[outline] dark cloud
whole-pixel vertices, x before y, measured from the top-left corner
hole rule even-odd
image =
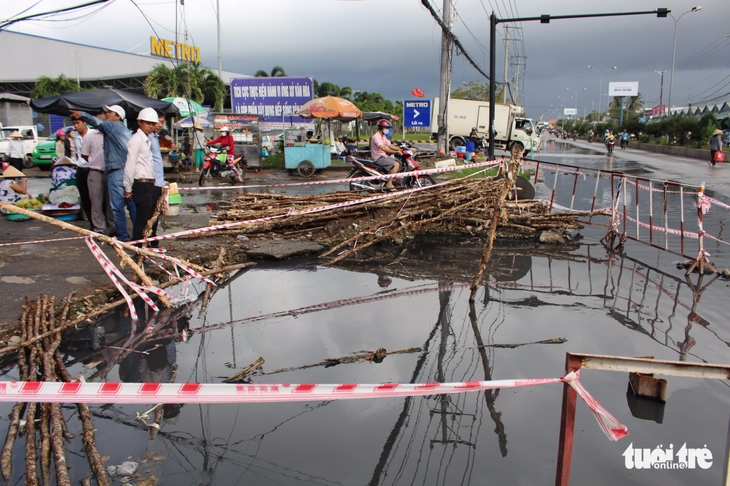
[[[364,91],[379,92],[393,101],[410,96],[410,90],[418,87],[430,98],[438,94],[441,32],[429,12],[416,0],[370,0],[351,2],[332,0],[270,0],[263,2],[221,0],[223,41],[223,69],[249,74],[280,64],[291,75],[306,75]],[[579,90],[578,108],[597,106],[600,74],[587,68],[588,63],[602,70],[615,65],[620,68],[604,74],[604,93],[609,81],[640,81],[640,90],[652,104],[659,99],[659,76],[654,70],[665,70],[664,103],[668,100],[674,26],[673,19],[644,16],[570,20],[556,20],[547,25],[528,21],[521,25],[527,64],[522,99],[530,115],[537,118],[551,105],[560,107],[569,87]],[[673,94],[673,104],[695,103],[730,91],[730,38],[722,37],[730,32],[730,3],[726,0],[707,0],[701,11],[684,15],[678,25],[676,64]],[[65,30],[60,23],[15,25],[15,30],[121,50],[145,51],[152,29],[137,9],[128,2],[115,2],[88,21]],[[570,0],[551,2],[532,0],[497,1],[500,15],[529,16],[648,10],[665,5],[678,17],[696,5],[684,0],[659,1],[656,5],[627,0],[617,0],[608,4]],[[454,32],[483,69],[488,71],[489,25],[487,13],[492,8],[489,0],[456,1]],[[217,67],[215,17],[211,2],[187,2],[186,17],[190,35],[187,42],[199,46],[204,64]],[[138,2],[159,36],[173,39],[175,3],[143,2]],[[461,56],[455,55],[452,79],[454,88],[465,81],[483,79]],[[0,6],[0,18],[14,14],[34,3],[26,0]],[[500,26],[497,50],[497,79],[501,82],[504,50],[503,30]],[[724,41],[726,48],[712,53],[711,46],[722,47]],[[75,2],[58,0],[58,7]],[[430,0],[440,10],[441,0]]]

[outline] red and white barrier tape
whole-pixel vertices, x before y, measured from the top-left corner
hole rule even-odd
[[[441,168],[425,169],[403,173],[391,174],[386,174],[375,176],[367,176],[354,178],[336,179],[320,181],[314,181],[290,183],[248,185],[195,187],[196,186],[184,187],[179,187],[178,191],[186,190],[191,191],[243,189],[282,187],[321,185],[345,183],[372,180],[377,180],[419,175],[442,173],[459,170],[481,167],[499,165],[505,160],[502,158],[498,161],[485,161],[474,163]]]
[[[479,381],[443,383],[323,384],[247,384],[145,383],[19,382],[0,382],[0,401],[8,402],[71,403],[126,403],[137,404],[160,403],[180,404],[185,403],[250,403],[341,400],[346,399],[391,398],[414,396],[426,396],[560,383],[564,383],[574,388],[592,411],[601,428],[610,440],[615,441],[628,434],[628,430],[600,405],[579,382],[579,372],[571,372],[561,378]]]
[[[75,240],[82,239],[86,238],[86,236],[79,236],[77,237],[60,238],[54,239],[38,240],[18,242],[4,243],[0,244],[0,247],[9,246],[26,245],[31,244],[52,242],[61,241]]]

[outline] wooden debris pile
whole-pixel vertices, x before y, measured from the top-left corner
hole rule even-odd
[[[298,214],[237,227],[221,233],[249,235],[259,237],[280,237],[310,239],[331,247],[357,241],[366,241],[422,232],[465,233],[473,235],[487,234],[495,211],[500,211],[497,235],[501,237],[526,238],[537,238],[543,230],[553,229],[564,230],[581,228],[576,214],[550,214],[547,207],[538,201],[498,202],[504,182],[490,177],[458,180],[409,194],[402,194],[354,205],[306,214]],[[336,192],[309,196],[252,193],[231,198],[232,207],[213,214],[211,224],[217,224],[244,221],[287,214],[291,210],[302,210],[331,205],[368,197],[368,194],[353,192]]]
[[[12,452],[19,432],[25,435],[26,484],[40,484],[39,474],[43,484],[52,484],[55,470],[55,483],[59,485],[71,485],[67,466],[64,441],[74,438],[68,429],[59,403],[16,403],[11,412],[5,442],[0,454],[0,465],[4,482],[9,482],[12,477]],[[21,316],[21,338],[23,343],[33,336],[50,333],[46,338],[24,347],[18,351],[18,365],[22,381],[59,381],[70,382],[74,380],[64,365],[60,351],[61,335],[57,330],[64,326],[69,308],[68,303],[63,307],[58,325],[56,319],[56,305],[55,298],[39,295],[34,304],[27,297],[25,308]],[[100,485],[112,485],[95,444],[94,429],[91,412],[86,404],[77,404],[79,418],[82,424],[84,449],[96,482]],[[37,469],[40,462],[40,475]]]

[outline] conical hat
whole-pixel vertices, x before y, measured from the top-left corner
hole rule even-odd
[[[0,177],[5,178],[17,178],[26,177],[23,173],[12,166],[9,166],[9,167],[5,169]]]
[[[22,138],[22,135],[16,130],[10,134],[11,139],[12,138]]]
[[[64,166],[64,165],[69,166],[76,166],[77,164],[71,159],[67,157],[63,156],[63,157],[59,158],[54,162],[53,167]]]
[[[713,136],[716,135],[722,135],[723,133],[723,131],[719,129],[717,129],[713,132]]]

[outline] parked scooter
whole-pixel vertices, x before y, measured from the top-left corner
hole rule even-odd
[[[397,187],[406,189],[427,186],[437,184],[430,174],[418,175],[411,176],[405,175],[409,172],[420,170],[419,164],[414,160],[417,153],[417,148],[408,143],[396,144],[402,151],[394,156],[400,160],[400,165],[399,174],[405,174],[395,178],[394,183]],[[386,175],[387,171],[370,160],[358,159],[350,155],[349,160],[354,166],[348,175],[347,179],[371,176]],[[350,182],[350,190],[381,191],[387,182],[387,179],[375,179],[371,180]]]
[[[221,179],[230,178],[232,182],[243,182],[247,166],[247,162],[244,156],[234,158],[228,154],[228,148],[214,145],[209,148],[209,151],[204,160],[204,164],[199,177],[199,186],[203,186],[206,178],[219,178]]]

